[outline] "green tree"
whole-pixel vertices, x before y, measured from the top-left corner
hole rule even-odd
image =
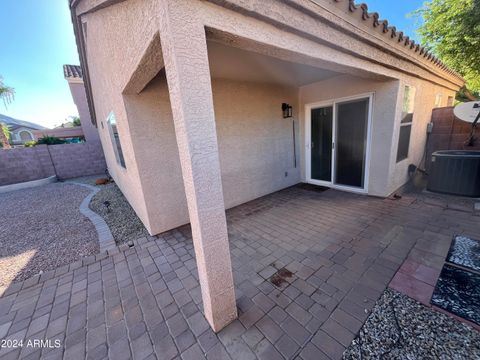
[[[467,83],[467,87],[478,94],[480,91],[480,0],[432,0],[426,4],[414,13],[423,17],[423,23],[419,28],[418,32],[421,38],[421,43],[436,55],[446,64],[464,77]]]
[[[15,92],[13,88],[5,85],[1,76],[0,77],[0,99],[2,99],[4,103],[5,107],[13,100]],[[8,126],[5,124],[0,123],[0,148],[10,148],[9,141],[10,132]]]
[[[9,143],[8,140],[10,136],[10,130],[7,124],[3,123],[0,123],[0,148],[7,148],[9,147]]]
[[[3,79],[0,75],[0,97],[4,102],[5,107],[8,104],[12,101],[14,97],[15,91],[13,88],[8,86],[4,84]]]
[[[6,138],[9,138],[10,136],[10,130],[7,124],[3,123],[0,123],[0,125],[2,128],[3,133]]]
[[[73,116],[71,117],[73,126],[81,126],[80,118],[77,116]]]

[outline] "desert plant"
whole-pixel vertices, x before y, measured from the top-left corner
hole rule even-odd
[[[33,140],[29,141],[28,141],[24,143],[24,146],[27,147],[33,147],[37,145],[37,141]]]
[[[44,135],[43,137],[38,139],[37,144],[40,145],[40,144],[49,145],[64,144],[65,142],[65,140],[52,136],[46,136]]]
[[[0,148],[8,148],[10,147],[9,143],[10,131],[7,124],[3,123],[0,123]]]

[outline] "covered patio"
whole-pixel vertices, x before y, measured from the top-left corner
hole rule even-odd
[[[386,195],[392,186],[388,173],[394,147],[383,134],[393,132],[400,86],[399,80],[384,73],[352,66],[347,63],[333,63],[268,44],[259,45],[254,40],[233,35],[207,27],[203,33],[195,33],[200,60],[194,69],[189,65],[177,43],[180,39],[166,38],[176,32],[168,29],[153,38],[121,93],[130,132],[137,134],[132,140],[132,152],[124,154],[126,158],[135,157],[142,190],[141,197],[132,194],[128,185],[121,182],[122,173],[114,173],[115,180],[130,201],[150,233],[155,234],[191,223],[206,318],[214,331],[220,331],[238,316],[232,280],[228,237],[240,234],[235,228],[238,224],[226,225],[224,211],[304,181],[364,194]],[[287,234],[288,225],[270,235],[286,249],[312,250],[318,254],[325,251],[338,234],[322,235],[324,241],[312,249],[311,238],[327,230],[315,214],[310,214],[310,224],[297,223],[297,234]],[[234,277],[250,276],[252,271],[270,276],[284,268],[279,251],[274,248],[275,260],[258,241],[259,253],[250,251],[250,255],[261,255],[260,263],[241,275],[234,273]],[[134,205],[140,200],[144,202],[145,212]],[[283,114],[283,103],[290,107],[290,114]],[[240,263],[250,264],[251,260],[241,258]],[[349,229],[339,222],[337,229]],[[262,230],[272,229],[276,226],[271,224]],[[304,196],[305,206],[309,203],[308,196]]]
[[[332,219],[305,214],[312,199],[302,196],[302,205],[293,199],[289,206],[298,206],[302,218],[290,219],[287,210],[279,223],[267,226],[252,224],[246,237],[234,224],[227,226],[225,210],[303,182],[383,197],[387,196],[408,181],[408,169],[422,159],[427,126],[436,92],[450,96],[463,84],[463,79],[445,66],[426,50],[368,11],[366,6],[347,1],[286,1],[259,2],[171,0],[155,1],[102,1],[71,0],[71,9],[93,121],[98,124],[109,172],[151,235],[156,235],[190,223],[202,300],[203,312],[213,331],[218,332],[238,318],[236,291],[247,277],[256,286],[276,273],[289,274],[303,269],[284,269],[282,246],[298,264],[316,255],[313,272],[321,270],[323,254],[337,256],[340,261],[366,261],[374,268],[366,281],[386,281],[393,270],[378,272],[368,258],[383,251],[368,243],[371,239],[358,237],[375,218],[362,222],[363,216],[346,211],[346,219],[340,223],[339,209],[332,210]],[[402,254],[414,239],[409,233],[404,241],[399,227],[393,230],[392,253]],[[255,238],[265,235],[253,245],[229,249],[236,244],[229,237]],[[240,259],[240,266],[252,265],[239,273],[237,256],[246,250],[252,257]],[[371,214],[388,225],[389,216],[372,209]],[[358,203],[367,204],[380,200],[362,199]],[[283,115],[284,103],[292,114]],[[296,259],[295,250],[307,258]],[[261,245],[263,241],[272,241],[271,246]],[[298,285],[306,279],[294,278]],[[310,296],[323,285],[317,284]],[[370,253],[361,254],[364,245]],[[274,235],[262,234],[271,229]]]
[[[137,239],[132,247],[124,244],[114,256],[97,255],[19,283],[13,283],[0,300],[0,334],[3,339],[42,339],[59,340],[61,345],[48,348],[4,348],[0,350],[3,359],[29,358],[58,359],[94,358],[137,359],[256,359],[340,359],[344,350],[358,332],[373,306],[415,244],[420,244],[423,251],[430,249],[438,254],[438,244],[435,239],[465,233],[478,238],[480,231],[475,213],[453,209],[425,199],[421,194],[406,194],[399,200],[373,198],[299,184],[227,211],[230,250],[239,318],[216,334],[204,318],[201,293],[190,229],[187,225],[154,237]]]

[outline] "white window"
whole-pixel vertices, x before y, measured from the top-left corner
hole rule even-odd
[[[447,101],[447,106],[453,106],[454,104],[454,97],[452,96],[448,96]]]
[[[397,153],[397,162],[399,162],[407,158],[408,158],[409,148],[413,119],[414,105],[416,88],[408,85],[404,87],[404,94],[403,99],[401,119],[399,135],[399,139]]]
[[[441,94],[437,94],[435,98],[435,101],[434,108],[437,108],[442,106],[443,95]]]
[[[109,133],[111,138],[114,151],[117,162],[119,164],[124,168],[126,168],[125,162],[121,145],[115,116],[113,112],[111,112],[108,117],[107,120],[108,127]]]
[[[19,132],[20,141],[25,142],[33,140],[33,136],[29,131],[23,130]]]

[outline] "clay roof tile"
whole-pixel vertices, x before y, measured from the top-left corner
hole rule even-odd
[[[412,50],[412,52],[419,54],[440,68],[457,77],[462,78],[457,72],[449,68],[429,51],[428,49],[412,40],[401,31],[399,31],[393,26],[389,26],[387,20],[380,20],[380,15],[376,12],[368,13],[368,5],[364,3],[356,4],[354,0],[333,0],[338,3],[348,3],[348,12],[357,17],[358,19],[357,11],[361,11],[361,19],[365,22],[368,27],[370,25],[374,28],[382,25],[382,32],[384,35],[390,33],[390,36],[385,36],[391,40],[397,38],[397,42],[404,45],[408,49]]]
[[[77,78],[82,79],[83,77],[82,70],[81,66],[77,65],[71,65],[65,64],[64,66],[63,64],[64,76],[66,78]]]

